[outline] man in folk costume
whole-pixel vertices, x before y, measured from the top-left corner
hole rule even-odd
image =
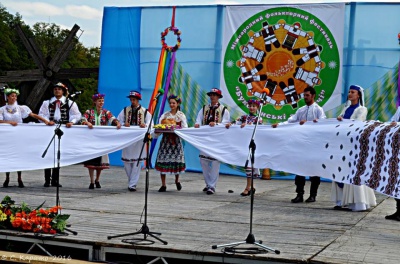
[[[65,124],[67,128],[70,128],[73,124],[77,124],[81,118],[81,114],[77,105],[75,102],[68,99],[68,88],[63,83],[59,82],[53,86],[53,92],[54,96],[49,100],[44,101],[41,106],[39,111],[39,115],[49,122],[49,125],[53,125],[57,123]],[[53,170],[49,168],[45,170],[45,182],[44,187],[55,186],[63,187],[59,183],[59,168],[53,168]]]
[[[125,127],[135,126],[139,126],[140,128],[144,128],[149,126],[151,121],[151,115],[146,108],[142,107],[139,103],[142,97],[140,93],[136,91],[130,91],[129,95],[126,97],[130,99],[131,105],[124,108],[119,114],[117,118]],[[127,147],[122,150],[122,160],[124,163],[124,168],[128,178],[128,189],[133,192],[136,191],[137,182],[138,182],[140,174],[140,162],[138,163],[139,160],[143,160],[146,158],[147,152],[146,148],[144,148],[141,156],[139,157],[143,142],[139,141]]]
[[[282,123],[294,123],[298,122],[301,126],[308,121],[316,122],[320,119],[325,119],[326,117],[324,111],[315,101],[316,92],[314,88],[309,86],[304,89],[304,100],[306,105],[298,109],[295,114],[290,117],[287,121]],[[292,203],[296,203],[303,202],[304,188],[306,180],[304,176],[296,175],[295,180],[296,190],[297,196],[291,200]],[[316,202],[317,191],[320,184],[320,177],[316,176],[310,176],[311,185],[310,190],[310,195],[306,202]],[[276,123],[271,126],[274,128],[278,127],[278,123]]]
[[[227,128],[229,128],[230,122],[230,114],[226,107],[219,103],[219,99],[223,97],[220,89],[216,88],[212,88],[207,94],[210,98],[210,105],[204,105],[202,109],[199,112],[196,119],[195,128],[198,128],[202,125],[209,125],[211,128],[219,124],[223,124]],[[219,176],[220,162],[214,158],[208,156],[200,150],[200,161],[206,186],[203,191],[210,195],[215,193],[216,186]]]

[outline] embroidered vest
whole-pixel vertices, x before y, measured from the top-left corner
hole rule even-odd
[[[212,111],[211,107],[208,105],[204,105],[203,108],[203,121],[202,125],[207,125],[211,122],[221,123],[222,119],[223,116],[226,109],[226,107],[222,105],[219,105],[217,109],[215,109],[215,113],[214,116],[210,116],[210,115]]]
[[[126,123],[127,122],[131,125],[136,125],[145,124],[145,120],[147,113],[147,109],[141,106],[139,106],[137,111],[136,112],[134,108],[133,110],[131,106],[129,106],[124,108],[125,122]]]
[[[67,98],[64,104],[61,103],[60,106],[61,119],[59,121],[63,124],[65,124],[69,122],[69,112],[70,108],[69,105],[69,101]],[[54,115],[56,108],[56,101],[55,101],[52,103],[49,102],[49,114],[50,112],[49,120],[51,121],[55,121],[54,119]]]

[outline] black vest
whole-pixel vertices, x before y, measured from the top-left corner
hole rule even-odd
[[[70,100],[66,99],[64,104],[63,105],[61,101],[60,107],[61,119],[62,120],[58,120],[63,124],[65,124],[69,122],[69,109],[70,111],[69,101]],[[56,107],[56,101],[55,101],[52,103],[49,102],[49,108],[50,118],[49,116],[50,121],[55,121],[54,119],[54,115]]]

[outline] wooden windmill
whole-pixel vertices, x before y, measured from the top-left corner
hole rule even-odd
[[[34,39],[32,38],[27,38],[20,24],[16,24],[15,28],[24,45],[34,61],[38,68],[39,69],[11,71],[7,71],[5,76],[0,76],[0,83],[9,83],[14,82],[35,84],[25,97],[23,94],[20,95],[26,98],[21,98],[25,103],[29,107],[33,110],[37,108],[41,102],[42,98],[46,91],[53,82],[64,81],[68,83],[69,79],[84,78],[89,78],[93,76],[93,74],[98,75],[99,69],[97,68],[79,68],[61,69],[60,67],[66,59],[75,45],[73,41],[80,27],[75,24],[65,39],[60,47],[52,58],[46,60],[42,52],[38,47]]]

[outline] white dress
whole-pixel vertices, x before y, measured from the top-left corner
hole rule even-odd
[[[344,188],[340,188],[336,182],[332,182],[331,199],[335,202],[337,206],[343,206],[348,208],[354,211],[365,211],[371,207],[376,206],[376,198],[373,190],[365,185],[361,185],[361,186],[349,184],[344,184]],[[367,108],[363,106],[358,106],[360,107],[356,108],[350,118],[356,120],[365,121],[368,112]],[[340,116],[343,116],[345,112],[348,107],[344,107],[344,108]]]

